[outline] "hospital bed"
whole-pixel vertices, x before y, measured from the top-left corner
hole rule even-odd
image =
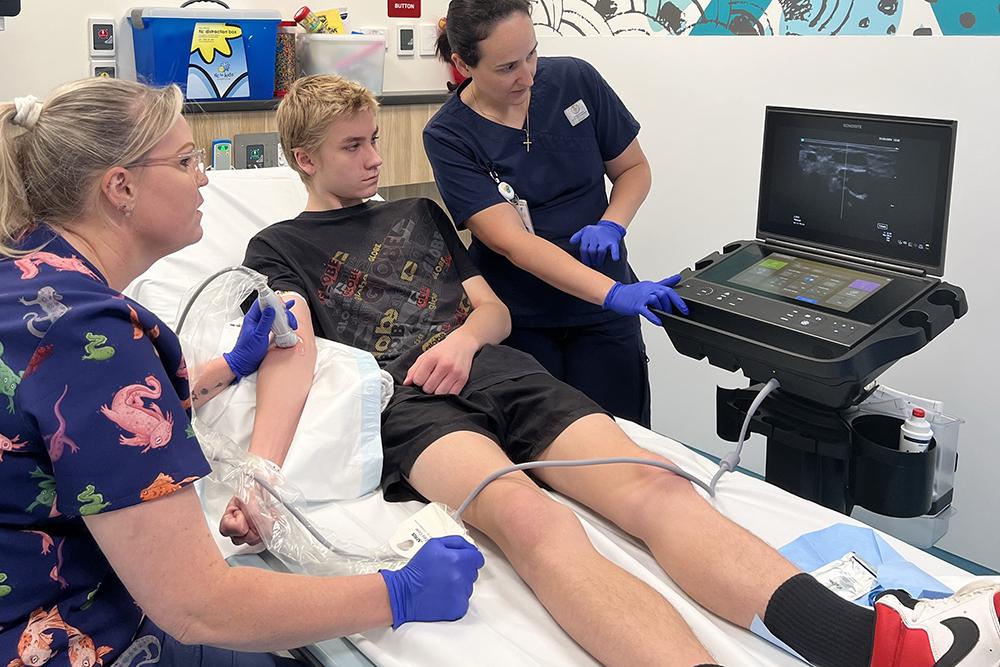
[[[542,665],[574,667],[596,663],[559,628],[487,537],[473,531],[474,538],[487,557],[466,617],[454,623],[409,623],[398,630],[382,629],[320,643],[306,649],[318,664],[342,667],[373,664],[388,667],[399,665]],[[218,269],[241,262],[247,241],[264,226],[296,215],[303,208],[307,195],[296,174],[289,168],[210,172],[210,184],[203,189],[203,240],[161,260],[130,285],[125,291],[173,326],[182,297],[194,284]],[[576,512],[599,552],[659,591],[678,611],[721,664],[745,667],[802,665],[797,659],[759,638],[708,613],[680,591],[639,543],[607,522],[569,499],[554,495]],[[725,515],[778,548],[807,533],[838,523],[857,524],[852,519],[791,495],[760,480],[738,472],[722,478],[714,504]],[[419,503],[386,504],[377,490],[355,499],[309,503],[305,512],[311,521],[345,539],[368,544],[384,544],[396,525],[421,507]],[[659,453],[708,481],[716,469],[715,463],[681,443],[626,421],[620,425],[641,446]],[[905,557],[954,590],[972,577],[955,566],[886,535],[885,540]],[[233,564],[275,567],[275,560],[233,546],[217,535],[220,550]],[[214,529],[220,517],[209,510],[208,523]]]

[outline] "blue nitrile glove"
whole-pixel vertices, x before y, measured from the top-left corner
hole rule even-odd
[[[618,262],[621,256],[620,249],[622,240],[626,234],[626,229],[618,223],[608,220],[601,220],[597,224],[585,226],[573,235],[570,240],[570,244],[580,244],[580,259],[586,266],[597,267],[603,265],[609,252],[613,262]]]
[[[266,355],[269,347],[269,333],[275,317],[274,309],[269,306],[261,310],[258,299],[254,299],[253,303],[244,317],[238,338],[231,352],[222,355],[238,380],[255,372]],[[297,329],[297,322],[290,308],[295,303],[294,299],[285,303],[289,326],[293,329]]]
[[[650,311],[648,307],[654,307],[669,313],[675,308],[682,314],[687,315],[689,311],[686,305],[677,293],[672,288],[682,280],[678,274],[657,282],[645,281],[629,284],[616,283],[609,291],[604,302],[604,308],[626,316],[641,315],[657,326],[663,325],[660,319]]]
[[[479,569],[484,565],[484,557],[477,548],[459,535],[430,539],[403,568],[396,570],[380,570],[388,590],[394,630],[405,623],[413,621],[428,621],[457,620],[466,614]]]

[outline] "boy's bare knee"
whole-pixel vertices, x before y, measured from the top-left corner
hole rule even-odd
[[[485,490],[479,500],[485,501],[475,510],[473,522],[504,549],[513,548],[523,555],[540,554],[575,537],[574,533],[583,534],[579,521],[570,509],[547,496],[542,490],[526,479],[501,480],[494,481],[488,488],[491,492],[487,497]]]
[[[686,502],[699,500],[698,493],[690,481],[672,472],[650,466],[637,466],[636,476],[618,492],[617,497],[615,516],[610,517],[617,525],[631,534],[641,537],[651,523],[660,524],[664,521],[663,510],[669,510],[674,507],[681,512]],[[651,455],[650,459],[665,460]]]

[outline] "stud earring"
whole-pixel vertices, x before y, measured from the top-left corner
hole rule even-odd
[[[133,211],[130,207],[125,204],[121,204],[118,208],[124,217],[128,218],[132,216]]]

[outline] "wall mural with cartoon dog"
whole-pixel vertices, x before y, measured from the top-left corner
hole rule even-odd
[[[672,36],[749,35],[759,36],[830,35],[1000,35],[1000,3],[996,0],[534,0],[533,17],[538,34],[556,34],[564,36],[603,36],[626,35]]]

